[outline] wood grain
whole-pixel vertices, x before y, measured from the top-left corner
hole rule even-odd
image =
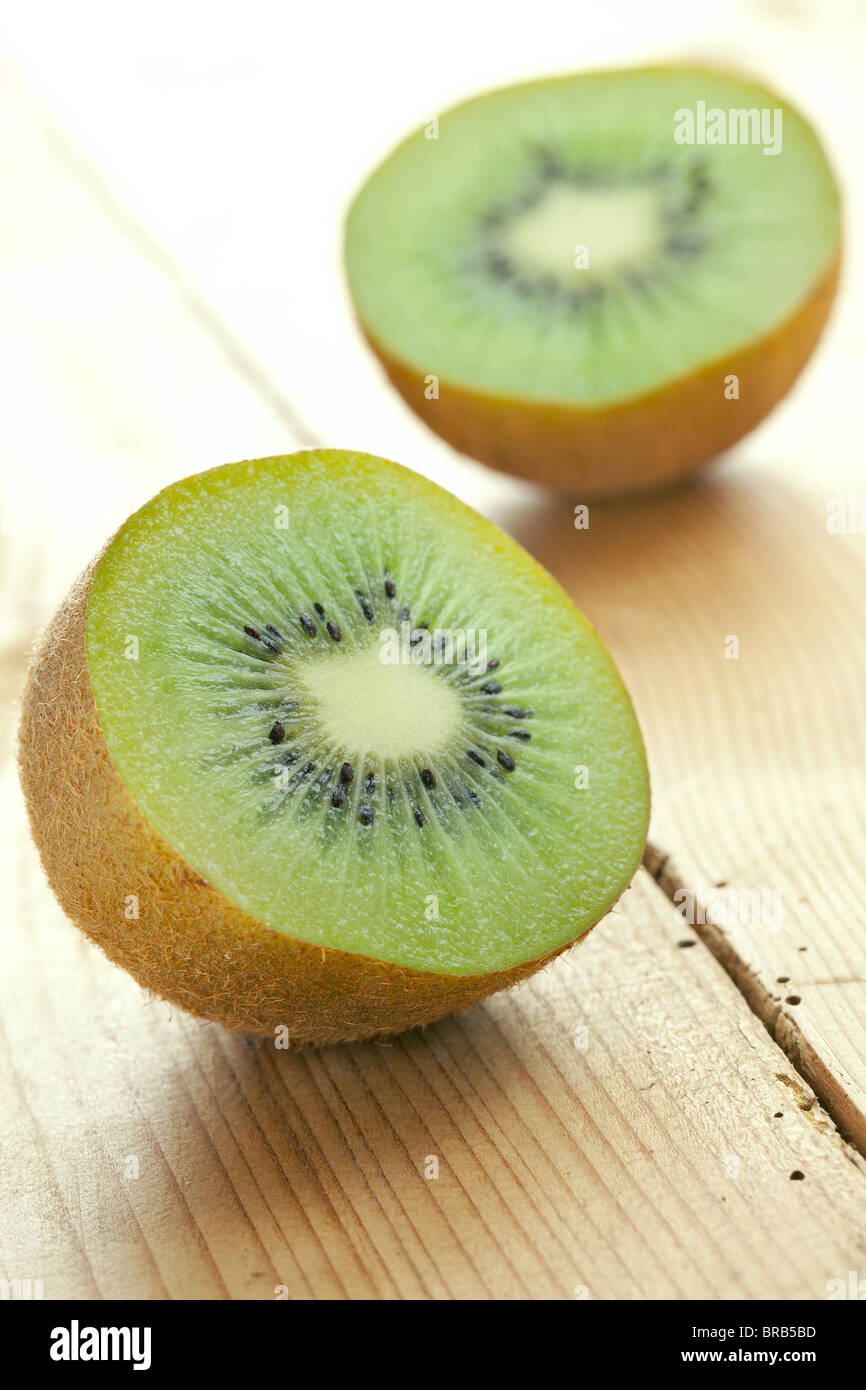
[[[788,489],[774,477],[755,474],[713,481],[638,504],[592,508],[589,531],[574,531],[568,508],[549,504],[531,521],[514,519],[517,537],[540,555],[604,632],[636,702],[650,757],[654,804],[649,866],[671,898],[687,889],[701,911],[718,890],[763,892],[763,915],[754,903],[723,903],[710,911],[700,934],[861,1152],[866,1148],[866,937],[862,905],[862,867],[866,859],[866,655],[861,616],[866,567],[863,536],[831,534],[826,528],[828,495],[815,488]],[[738,639],[739,656],[729,659],[730,637]]]
[[[279,1284],[294,1298],[572,1298],[584,1286],[592,1298],[823,1297],[826,1284],[866,1258],[866,1173],[708,951],[681,947],[683,928],[655,885],[642,873],[618,910],[577,953],[534,980],[467,1013],[386,1046],[350,1045],[294,1056],[191,1020],[143,994],[76,934],[51,899],[16,812],[17,789],[5,778],[3,823],[20,829],[4,839],[4,881],[19,885],[4,943],[2,1069],[12,1085],[0,1190],[0,1247],[7,1276],[42,1278],[46,1297],[273,1298]],[[439,1178],[424,1176],[431,1157],[439,1161]]]

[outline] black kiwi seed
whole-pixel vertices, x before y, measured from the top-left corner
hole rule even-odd
[[[364,779],[364,790],[369,796],[375,791],[375,776],[370,772]]]
[[[345,785],[350,784],[354,777],[354,767],[348,762],[344,762],[340,770],[340,781]]]
[[[323,606],[320,602],[315,602],[313,606],[315,610],[320,617],[325,617],[325,610]]]
[[[361,591],[356,591],[356,596],[359,601],[361,609],[367,621],[372,623],[374,618],[374,613],[372,607],[364,595]]]
[[[471,749],[467,751],[468,757],[480,767],[486,767],[486,762],[478,753]]]
[[[306,614],[299,614],[299,620],[300,626],[307,635],[312,637],[316,635],[317,631],[315,624]]]
[[[520,719],[532,717],[532,711],[515,705],[507,705],[502,707],[502,712],[506,715],[513,718]]]
[[[489,661],[486,668],[488,672],[496,670],[499,666],[501,662],[497,659]]]
[[[518,730],[514,730],[509,732],[508,736],[523,741],[530,741],[531,735],[529,731],[520,729]]]
[[[420,775],[422,783],[429,789],[434,789],[438,783],[434,773],[428,768],[426,768],[421,771]]]
[[[261,640],[261,634],[253,627],[249,625],[244,625],[243,629],[244,633],[253,639],[259,641]]]
[[[386,595],[389,599],[393,599],[396,594],[396,585],[392,578],[385,578],[384,587]]]
[[[285,729],[283,724],[277,719],[274,723],[268,735],[270,742],[275,745],[282,743],[285,737]]]
[[[340,628],[335,622],[329,621],[326,625],[327,632],[332,639],[337,642],[341,641],[342,635]]]
[[[344,785],[338,785],[333,791],[331,798],[331,805],[336,808],[341,807],[345,801],[346,793]]]
[[[315,769],[315,764],[312,762],[307,762],[302,770],[302,775],[306,776],[312,773]]]
[[[497,760],[504,770],[509,772],[515,770],[515,761],[510,755],[502,750],[497,750]]]
[[[362,805],[359,810],[359,820],[363,825],[368,826],[372,823],[374,814],[372,808],[367,805]]]
[[[265,631],[269,632],[277,641],[282,641],[282,635],[276,627],[270,623],[265,624]]]
[[[420,829],[425,823],[425,818],[422,812],[418,808],[414,808],[414,818]]]
[[[487,682],[480,687],[481,693],[492,695],[501,693],[502,687],[498,682],[493,681]]]
[[[410,619],[410,612],[408,606],[403,606],[400,610],[398,617],[401,622],[408,622]]]
[[[298,760],[299,755],[296,750],[290,750],[280,757],[277,761],[283,765],[289,765]]]
[[[467,795],[474,806],[479,807],[481,806],[481,799],[475,791],[469,788]]]
[[[267,650],[273,654],[281,654],[282,648],[278,643],[268,638],[262,638],[263,644]]]

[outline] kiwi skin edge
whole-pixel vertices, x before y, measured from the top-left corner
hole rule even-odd
[[[501,471],[574,493],[584,500],[661,489],[695,473],[757,426],[790,389],[814,350],[827,319],[837,289],[841,257],[839,252],[830,268],[790,316],[776,328],[743,349],[638,398],[597,409],[473,392],[439,377],[439,399],[425,398],[425,374],[390,355],[361,324],[367,341],[404,400],[429,427],[462,453]],[[724,398],[724,380],[731,372],[739,377],[741,394],[736,402]]]
[[[273,1036],[277,1028],[286,1027],[291,1047],[373,1038],[395,1033],[462,1010],[538,971],[574,942],[504,971],[474,976],[425,972],[291,939],[243,912],[190,868],[139,812],[112,762],[99,721],[86,658],[85,625],[89,588],[101,554],[81,575],[39,641],[23,691],[18,757],[32,833],[50,884],[64,911],[113,961],[126,969],[141,985],[191,1013],[240,1032]],[[124,915],[125,899],[132,893],[138,896],[140,917],[130,922]]]

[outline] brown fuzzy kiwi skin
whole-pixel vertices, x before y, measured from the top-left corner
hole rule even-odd
[[[127,970],[145,987],[189,1012],[245,1033],[271,1035],[285,1027],[290,1047],[373,1038],[393,1034],[467,1008],[493,993],[533,974],[570,945],[504,971],[472,977],[424,972],[290,939],[240,910],[190,868],[139,812],[113,764],[101,728],[87,664],[85,630],[88,594],[99,556],[77,582],[38,643],[23,692],[18,757],[32,833],[50,883],[64,911],[115,962]],[[138,898],[138,919],[124,916],[130,894]]]
[[[438,399],[425,398],[426,374],[390,355],[362,323],[362,330],[397,391],[426,424],[460,452],[501,471],[574,493],[584,500],[657,490],[690,477],[756,427],[786,394],[811,356],[826,322],[838,285],[841,254],[837,255],[831,267],[790,316],[772,332],[739,351],[645,395],[606,408],[583,409],[567,404],[518,399],[471,391],[440,377]],[[725,399],[725,378],[734,373],[739,379],[739,400]]]

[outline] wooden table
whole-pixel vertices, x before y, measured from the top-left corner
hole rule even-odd
[[[352,185],[402,128],[429,115],[421,103],[563,64],[551,6],[523,58],[516,31],[492,52],[476,17],[448,4],[416,43],[433,51],[400,67],[392,50],[352,59],[360,31],[341,31],[318,136],[308,114],[318,95],[303,52],[326,42],[327,17],[303,19],[299,36],[272,10],[273,45],[214,28],[193,46],[191,19],[168,50],[159,35],[115,31],[117,7],[94,5],[87,25],[59,13],[48,53],[37,4],[13,22],[0,87],[0,361],[3,385],[2,687],[5,692],[0,817],[5,903],[0,991],[0,1278],[41,1280],[44,1298],[826,1298],[834,1280],[866,1279],[866,913],[863,902],[866,535],[827,532],[827,501],[864,493],[862,231],[852,244],[841,302],[819,354],[784,407],[702,484],[648,501],[592,507],[589,531],[574,530],[571,502],[488,474],[431,438],[386,389],[352,326],[338,269],[339,215]],[[288,451],[312,439],[382,452],[430,474],[503,523],[553,571],[607,638],[637,704],[655,786],[651,847],[629,893],[577,954],[466,1014],[388,1043],[291,1054],[195,1021],[144,994],[71,928],[49,894],[28,836],[10,755],[16,694],[31,640],[77,571],[117,522],[168,480],[227,459]],[[762,68],[818,115],[843,176],[861,168],[863,25],[852,7],[729,7],[726,26],[706,32],[676,3],[634,10],[630,49],[604,16],[585,62],[695,49]],[[712,910],[692,927],[678,908],[686,891]],[[764,920],[739,910],[741,889],[764,894]],[[469,42],[453,55],[448,19],[469,25]],[[106,68],[90,40],[99,29],[116,58]],[[288,81],[276,81],[289,43],[300,49]]]

